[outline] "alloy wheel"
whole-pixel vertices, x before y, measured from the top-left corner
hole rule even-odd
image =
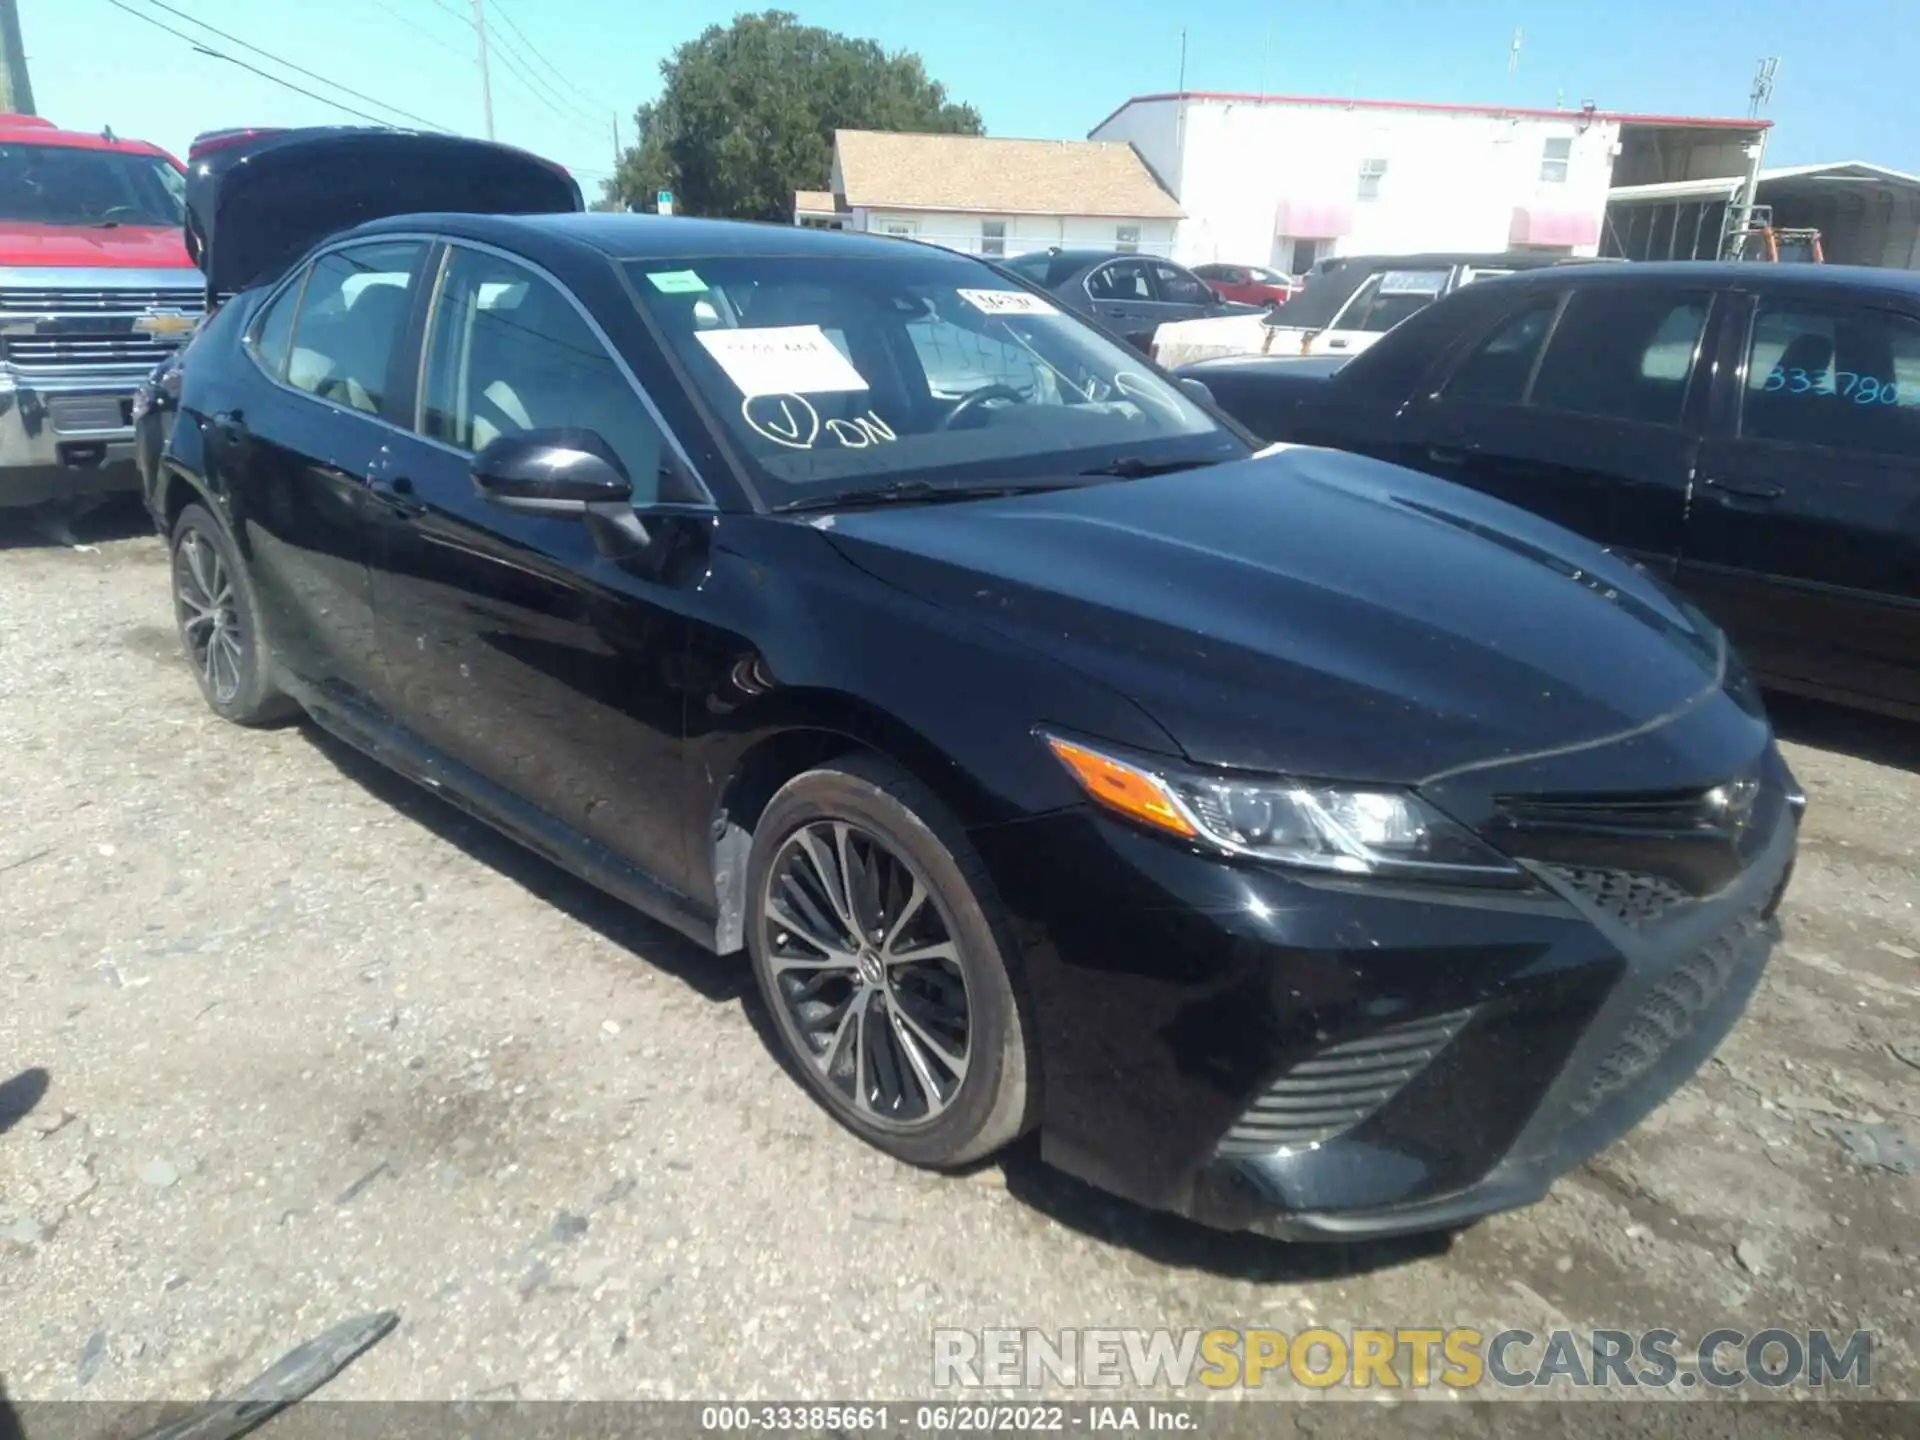
[[[764,950],[784,1026],[809,1064],[858,1119],[883,1129],[911,1132],[932,1124],[951,1107],[968,1074],[973,1028],[972,1005],[949,914],[918,868],[874,834],[844,821],[820,820],[803,825],[785,840],[770,866],[761,908]]]
[[[232,581],[219,550],[199,531],[187,528],[179,543],[175,568],[177,608],[182,635],[196,667],[210,694],[221,704],[231,704],[241,691],[245,641],[240,631]]]

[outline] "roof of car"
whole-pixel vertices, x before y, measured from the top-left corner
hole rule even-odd
[[[1665,261],[1570,266],[1544,272],[1536,271],[1501,278],[1499,284],[1535,284],[1567,279],[1582,285],[1658,280],[1700,283],[1721,286],[1737,283],[1861,289],[1871,288],[1910,294],[1920,293],[1920,272],[1874,267],[1796,263]]]
[[[423,229],[510,245],[514,237],[531,237],[598,250],[615,259],[671,259],[682,256],[866,255],[873,258],[900,257],[908,246],[916,253],[961,257],[941,248],[895,237],[769,223],[607,212],[583,212],[524,216],[468,214],[420,214],[396,216],[371,222],[355,232],[368,234]]]

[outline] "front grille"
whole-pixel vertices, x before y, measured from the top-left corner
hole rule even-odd
[[[1677,908],[1691,903],[1693,897],[1679,885],[1660,876],[1624,870],[1546,864],[1544,869],[1612,918],[1634,928],[1656,921]]]
[[[1243,1156],[1324,1142],[1352,1129],[1377,1112],[1434,1060],[1473,1014],[1471,1008],[1420,1018],[1370,1032],[1365,1037],[1326,1047],[1288,1069],[1253,1102],[1217,1147],[1222,1156]]]
[[[1723,994],[1737,971],[1745,943],[1765,924],[1759,909],[1743,916],[1651,988],[1621,1032],[1620,1038],[1597,1065],[1587,1088],[1575,1104],[1576,1112],[1587,1115],[1646,1075],[1697,1023]]]
[[[145,335],[132,334],[111,336],[49,335],[7,337],[4,341],[4,359],[21,372],[57,371],[115,366],[138,366],[151,368],[178,350],[177,342],[158,341]]]
[[[204,305],[204,290],[197,287],[186,288],[76,290],[64,289],[16,288],[0,289],[0,314],[69,315],[135,314],[154,307],[178,308],[197,313]]]

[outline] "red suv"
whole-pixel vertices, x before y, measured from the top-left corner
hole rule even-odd
[[[1256,305],[1271,309],[1285,304],[1301,287],[1289,277],[1268,268],[1225,264],[1203,264],[1193,268],[1193,273],[1206,282],[1227,301]]]

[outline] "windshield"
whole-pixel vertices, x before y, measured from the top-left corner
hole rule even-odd
[[[1239,458],[1248,447],[1129,350],[980,264],[957,256],[912,252],[898,257],[723,257],[625,262],[634,290],[706,404],[745,458],[764,501],[775,506],[835,491],[905,480],[987,483],[1065,477],[1118,460],[1154,465]]]
[[[178,227],[184,224],[184,176],[162,156],[56,146],[0,143],[0,220],[61,225],[112,225]]]

